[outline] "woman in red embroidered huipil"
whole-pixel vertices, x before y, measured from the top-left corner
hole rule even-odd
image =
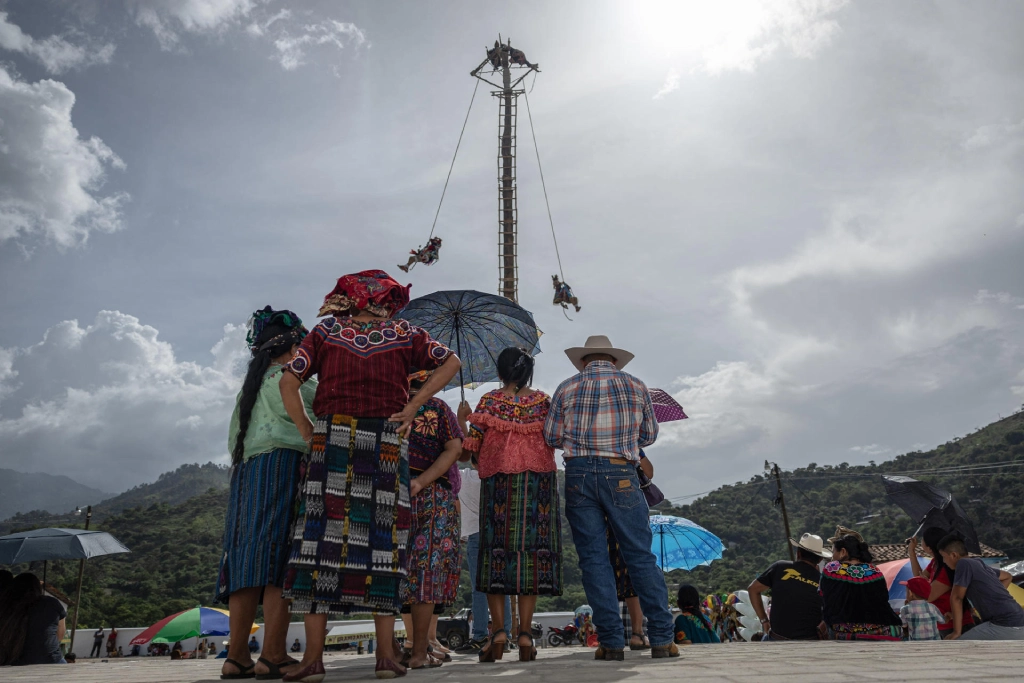
[[[407,572],[406,549],[410,526],[409,467],[406,434],[419,408],[458,372],[459,359],[425,331],[392,316],[409,302],[408,291],[380,270],[341,277],[318,314],[327,317],[305,337],[279,386],[287,409],[303,437],[313,446],[303,462],[300,483],[301,498],[282,595],[292,599],[292,612],[306,613],[307,648],[299,670],[284,677],[286,681],[320,681],[323,677],[322,653],[328,613],[372,612],[375,616],[378,647],[377,676],[383,679],[405,674],[394,645],[394,615],[401,609],[400,584]],[[313,404],[315,427],[300,409],[299,386],[316,373],[319,381]],[[436,370],[414,397],[409,396],[408,374],[420,370]]]
[[[523,349],[511,348],[503,350],[498,359],[498,373],[504,387],[485,394],[472,414],[467,403],[460,405],[459,418],[469,424],[463,449],[476,455],[481,482],[480,505],[480,546],[474,587],[487,594],[492,623],[503,624],[505,595],[519,595],[519,660],[528,661],[537,656],[530,629],[538,595],[562,595],[562,561],[559,502],[554,450],[544,442],[543,428],[550,406],[550,396],[529,387],[533,375],[534,359]],[[500,659],[508,634],[499,628],[481,651],[480,661]]]

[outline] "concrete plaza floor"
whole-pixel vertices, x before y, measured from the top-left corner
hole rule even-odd
[[[436,669],[410,671],[404,681],[459,683],[514,676],[516,683],[550,682],[557,683],[610,683],[629,679],[640,683],[728,681],[738,683],[847,683],[851,681],[981,681],[995,683],[1024,681],[1024,642],[936,642],[859,644],[855,643],[802,643],[702,645],[683,648],[681,658],[652,660],[648,652],[627,652],[625,662],[594,662],[593,651],[580,648],[541,649],[536,662],[519,663],[514,653],[506,653],[506,659],[495,664],[478,664],[472,656],[456,655],[453,662]],[[7,667],[0,670],[0,682],[37,683],[54,681],[84,683],[177,683],[218,680],[222,660],[174,661],[167,659],[131,658],[104,661],[88,660],[66,666]],[[328,681],[374,681],[373,655],[329,654],[325,660]]]

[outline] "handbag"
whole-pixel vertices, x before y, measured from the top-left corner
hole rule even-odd
[[[642,470],[640,466],[637,466],[636,470],[641,490],[646,500],[649,507],[653,507],[665,500],[664,494]]]

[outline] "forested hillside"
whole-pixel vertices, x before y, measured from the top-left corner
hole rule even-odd
[[[72,509],[76,504],[84,505],[93,504],[112,495],[97,489],[83,485],[65,476],[48,474],[39,472],[26,473],[8,469],[0,469],[0,520],[20,512],[28,512],[34,510],[65,510],[69,505],[70,500]]]
[[[917,527],[904,513],[887,503],[880,475],[886,473],[908,474],[951,490],[974,521],[981,540],[1018,560],[1024,553],[1024,414],[1017,414],[960,439],[954,439],[927,453],[910,453],[876,466],[819,466],[814,464],[783,474],[782,480],[794,536],[809,531],[827,538],[839,523],[857,529],[872,543],[900,543]],[[211,602],[216,579],[227,500],[227,470],[210,464],[185,466],[150,485],[133,490],[94,508],[101,511],[93,526],[111,532],[131,549],[133,553],[88,561],[80,621],[87,624],[145,625],[178,610]],[[687,505],[675,508],[663,503],[661,512],[686,517],[718,534],[729,547],[723,559],[688,573],[676,570],[668,575],[669,584],[694,583],[703,592],[743,589],[770,562],[788,557],[780,511],[774,506],[775,482],[758,475],[745,482],[723,487]],[[585,602],[574,545],[563,513],[564,596],[539,599],[538,610],[571,610]],[[77,562],[64,562],[49,571],[55,585],[73,596]],[[469,576],[464,570],[457,607],[468,605]],[[53,525],[28,523],[28,515],[15,518],[23,528]],[[216,485],[200,492],[193,489],[212,480]],[[130,501],[139,506],[125,510]]]
[[[1024,552],[1024,413],[1018,413],[964,437],[953,439],[931,451],[908,453],[885,463],[860,467],[809,465],[781,475],[793,536],[809,532],[828,538],[839,524],[856,529],[871,543],[902,543],[918,526],[900,509],[888,503],[880,475],[897,473],[923,480],[950,491],[972,519],[981,540],[1018,560]],[[689,504],[667,509],[666,513],[686,517],[719,535],[728,547],[723,559],[689,573],[673,572],[670,579],[697,584],[702,591],[731,591],[745,586],[772,561],[788,557],[781,513],[774,505],[776,484],[756,475],[746,482],[724,487]]]
[[[225,489],[229,486],[230,469],[210,462],[204,465],[196,464],[186,464],[173,471],[164,473],[154,482],[137,486],[125,492],[93,505],[93,525],[108,516],[135,507],[147,507],[155,503],[177,505],[205,492],[211,488]],[[0,522],[0,533],[43,527],[81,527],[84,523],[84,516],[74,514],[75,505],[81,505],[84,509],[86,501],[77,501],[70,493],[65,496],[57,497],[53,506],[56,510],[37,510],[32,512],[17,514]]]

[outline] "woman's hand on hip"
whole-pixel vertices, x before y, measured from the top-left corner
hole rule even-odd
[[[401,412],[393,414],[388,421],[400,423],[397,431],[402,437],[407,437],[411,429],[412,423],[420,406],[411,402],[405,406]]]

